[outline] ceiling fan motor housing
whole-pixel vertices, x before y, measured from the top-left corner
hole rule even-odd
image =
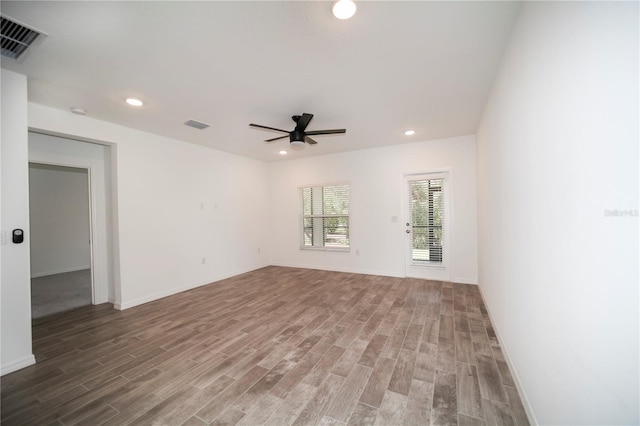
[[[289,134],[290,138],[290,142],[299,141],[304,142],[305,140],[305,135],[304,131],[300,130],[294,130]]]

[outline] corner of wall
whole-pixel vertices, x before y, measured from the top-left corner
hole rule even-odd
[[[32,353],[31,318],[30,284],[29,225],[27,112],[27,81],[26,76],[2,69],[0,78],[1,86],[1,165],[0,169],[1,227],[4,233],[8,236],[12,229],[23,229],[26,238],[22,244],[7,243],[0,246],[2,268],[0,277],[1,299],[1,345],[2,375],[35,363],[35,359]]]

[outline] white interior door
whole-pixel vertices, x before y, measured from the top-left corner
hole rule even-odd
[[[451,280],[450,263],[451,241],[450,236],[449,171],[415,174],[406,174],[404,181],[405,203],[405,222],[404,232],[406,237],[405,276],[445,281]]]

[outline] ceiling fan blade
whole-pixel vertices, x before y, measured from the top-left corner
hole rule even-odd
[[[333,129],[331,130],[322,130],[310,131],[304,133],[307,135],[317,135],[330,134],[345,133],[347,129]]]
[[[272,130],[278,131],[286,133],[289,133],[289,131],[275,128],[261,125],[250,123],[249,126],[255,127]]]
[[[297,124],[295,130],[302,131],[304,131],[313,117],[313,114],[305,113],[303,113],[303,114],[297,122]]]
[[[278,137],[266,140],[263,142],[270,142],[289,137],[290,136],[286,135],[284,136]]]
[[[317,142],[311,138],[307,136],[305,136],[305,142],[312,145],[315,144],[317,144]]]

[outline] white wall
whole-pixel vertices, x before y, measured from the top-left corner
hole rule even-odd
[[[1,143],[0,147],[1,167],[0,224],[3,235],[1,250],[0,312],[1,346],[0,354],[1,373],[5,374],[34,363],[35,359],[32,353],[30,288],[29,243],[30,234],[29,225],[27,115],[27,77],[2,69],[0,74],[1,86]],[[25,241],[21,244],[12,244],[11,239],[11,231],[17,228],[24,230]]]
[[[403,173],[451,168],[453,201],[452,240],[452,279],[460,282],[477,283],[475,141],[473,136],[454,138],[394,146],[279,162],[269,163],[271,251],[271,264],[394,276],[404,276],[405,227],[403,221]],[[300,250],[300,204],[298,188],[305,185],[338,183],[349,183],[351,192],[350,215],[350,231],[351,249],[349,253]],[[391,221],[394,216],[398,218],[397,222]]]
[[[505,350],[515,371],[530,412],[540,424],[639,424],[638,223],[638,75],[638,2],[531,2],[524,5],[478,130],[479,284]],[[635,216],[607,217],[606,210],[635,211]]]
[[[31,276],[36,277],[91,268],[90,248],[89,197],[88,170],[82,169],[38,164],[33,162],[29,167],[29,202],[31,238]]]
[[[75,138],[112,144],[115,186],[114,193],[115,220],[118,231],[114,249],[115,255],[114,263],[119,269],[119,298],[116,290],[116,308],[126,308],[264,266],[268,264],[267,230],[268,192],[266,164],[192,144],[127,128],[35,104],[29,104],[29,126],[35,130],[59,135],[71,135]]]

